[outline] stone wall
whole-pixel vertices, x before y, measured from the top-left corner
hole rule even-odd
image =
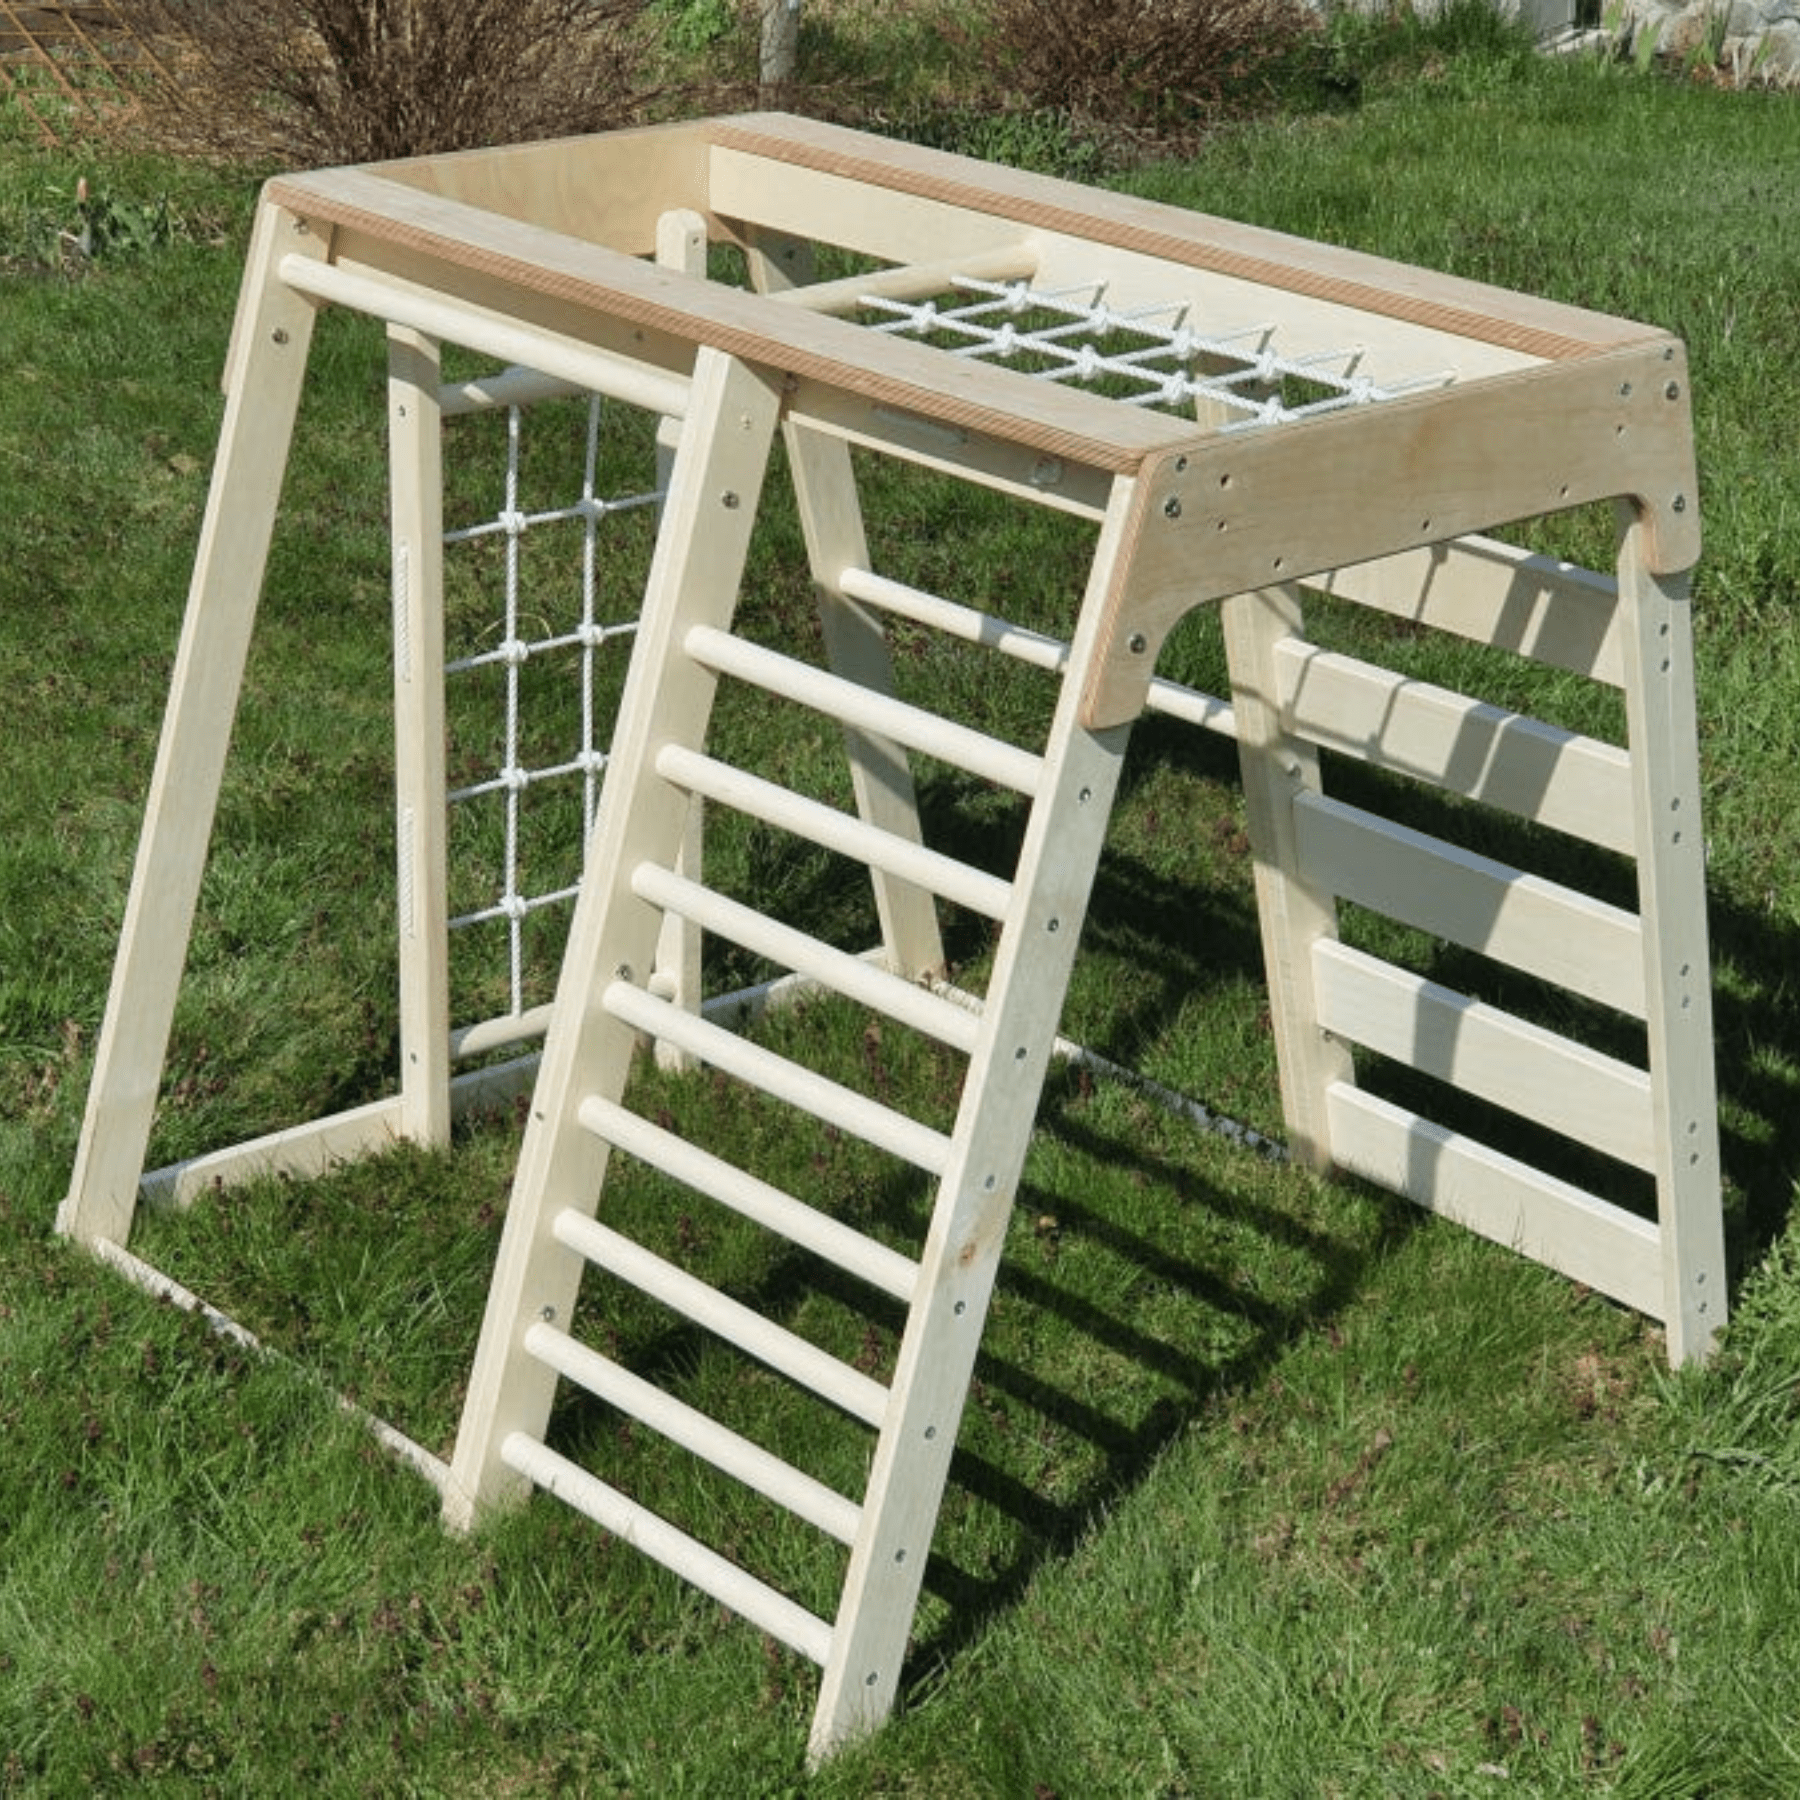
[[[1615,25],[1609,13],[1606,26],[1628,51],[1637,52],[1647,41],[1654,44],[1656,53],[1682,61],[1701,61],[1740,81],[1765,81],[1787,85],[1800,84],[1800,0],[1643,0],[1624,0],[1624,17]]]

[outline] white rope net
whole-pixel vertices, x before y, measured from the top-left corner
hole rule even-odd
[[[607,759],[613,711],[641,597],[642,545],[621,542],[620,519],[640,513],[648,526],[662,494],[653,488],[613,495],[601,493],[603,401],[588,398],[504,406],[505,454],[502,504],[491,515],[446,531],[446,586],[458,596],[447,612],[448,658],[445,669],[451,757],[452,933],[496,932],[504,943],[504,980],[480,973],[457,981],[458,992],[478,993],[481,1009],[517,1015],[546,996],[558,953],[552,943],[533,956],[530,923],[542,911],[565,906],[575,897]],[[573,497],[528,507],[529,490],[563,480],[575,489]],[[562,440],[535,457],[529,454],[527,420],[534,432]]]
[[[1392,398],[1404,392],[1445,385],[1453,378],[1447,371],[1382,385],[1358,370],[1362,352],[1355,347],[1299,356],[1282,355],[1275,347],[1273,327],[1253,322],[1211,333],[1188,323],[1186,301],[1119,310],[1108,307],[1102,283],[1040,291],[1029,284],[954,277],[950,294],[915,302],[868,295],[860,303],[875,331],[917,338],[959,357],[979,358],[1049,381],[1087,384],[1125,404],[1179,410],[1207,400],[1222,409],[1225,430],[1277,424]]]

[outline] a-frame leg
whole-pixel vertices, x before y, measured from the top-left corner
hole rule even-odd
[[[793,417],[783,423],[783,435],[818,605],[828,663],[834,672],[883,695],[895,692],[891,656],[880,622],[841,591],[843,571],[871,567],[851,451],[845,442]],[[880,829],[919,843],[922,839],[915,788],[904,749],[870,732],[850,729],[845,736],[858,815]],[[875,868],[870,872],[886,961],[895,972],[913,980],[943,973],[945,959],[936,906],[930,893]],[[762,233],[753,238],[749,259],[751,279],[759,292],[783,293],[812,280],[813,246],[782,234]]]
[[[1284,1116],[1293,1155],[1323,1172],[1331,1166],[1327,1098],[1331,1085],[1354,1081],[1349,1047],[1321,1030],[1313,973],[1313,945],[1338,935],[1333,896],[1318,890],[1304,877],[1296,843],[1294,804],[1296,794],[1320,789],[1319,755],[1314,746],[1282,729],[1275,658],[1279,644],[1303,632],[1299,591],[1282,587],[1239,595],[1223,603],[1222,614],[1257,899]]]
[[[838,586],[844,568],[868,568],[869,560],[849,448],[843,441],[792,420],[784,428],[788,459],[814,579],[828,661],[833,671],[879,694],[892,694],[894,686],[890,652],[880,622],[843,594]],[[875,734],[852,728],[844,733],[857,809],[862,819],[893,835],[923,842],[915,789],[905,749]],[[945,959],[934,899],[929,892],[874,869],[874,895],[887,965],[910,980],[943,974]]]
[[[266,204],[258,216],[232,350],[223,425],[177,657],[71,1184],[58,1216],[58,1230],[85,1243],[124,1243],[129,1234],[277,508],[316,314],[313,303],[282,284],[277,269],[287,255],[322,255],[324,245],[291,216]]]
[[[812,1727],[808,1754],[816,1761],[882,1722],[893,1703],[950,1461],[1128,742],[1129,725],[1094,733],[1081,724],[1081,697],[1102,643],[1105,594],[1128,560],[1131,481],[1120,480],[1105,520],[1048,741],[1043,779],[1034,800],[953,1136],[952,1158],[942,1176],[846,1578]]]
[[[616,1102],[624,1089],[637,1033],[596,1004],[608,976],[652,967],[661,915],[631,892],[630,874],[646,860],[672,866],[685,830],[688,797],[656,776],[654,759],[664,746],[698,747],[705,731],[717,678],[681,651],[684,638],[696,625],[726,626],[733,613],[778,414],[779,387],[763,374],[710,349],[699,356],[613,746],[612,761],[571,930],[456,1448],[444,1512],[450,1525],[466,1528],[481,1509],[521,1496],[528,1485],[501,1455],[509,1434],[541,1439],[554,1395],[556,1374],[522,1352],[522,1337],[532,1323],[567,1321],[579,1286],[583,1259],[552,1238],[547,1223],[565,1210],[593,1214],[608,1155],[603,1140],[580,1127],[576,1111],[591,1097]]]
[[[391,498],[401,1132],[415,1144],[447,1148],[452,1124],[448,930],[444,659],[441,359],[436,342],[409,328],[390,327],[388,392]]]
[[[1657,1200],[1668,1354],[1675,1365],[1705,1356],[1726,1319],[1726,1276],[1712,1026],[1691,617],[1686,574],[1660,577],[1650,572],[1645,555],[1647,525],[1622,508],[1618,582],[1645,980],[1647,1038],[1655,1137]]]

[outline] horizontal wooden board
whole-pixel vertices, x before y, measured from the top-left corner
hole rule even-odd
[[[1653,1317],[1665,1316],[1659,1230],[1654,1224],[1469,1138],[1344,1084],[1334,1084],[1326,1097],[1333,1161],[1342,1169],[1407,1197],[1435,1214],[1453,1221]]]
[[[1325,573],[1305,583],[1320,591],[1479,643],[1488,644],[1619,687],[1625,681],[1617,625],[1617,580],[1474,533]]]
[[[1275,661],[1280,687],[1278,703],[1284,730],[1350,757],[1432,784],[1624,854],[1632,854],[1635,840],[1629,755],[1620,748],[1292,638],[1277,646]]]
[[[1656,1165],[1652,1096],[1647,1072],[1335,941],[1321,940],[1313,945],[1313,975],[1320,1027],[1652,1174]]]
[[[1302,793],[1295,798],[1296,849],[1303,877],[1315,887],[1639,1018],[1646,1008],[1640,925],[1636,916],[1588,896],[1318,794]]]

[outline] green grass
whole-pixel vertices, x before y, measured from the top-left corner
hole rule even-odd
[[[257,1185],[139,1228],[142,1251],[294,1353],[295,1364],[253,1358],[57,1244],[49,1224],[68,1173],[210,459],[250,181],[138,160],[0,148],[0,667],[8,702],[0,812],[0,1792],[78,1794],[161,1780],[178,1792],[1094,1795],[1570,1793],[1780,1795],[1799,1789],[1800,1251],[1789,1218],[1800,1155],[1800,888],[1794,777],[1800,548],[1791,445],[1800,399],[1785,351],[1800,274],[1794,102],[1527,58],[1479,42],[1388,66],[1365,50],[1362,107],[1232,130],[1192,161],[1131,176],[1138,191],[1672,325],[1690,340],[1708,545],[1696,592],[1722,1095],[1739,1313],[1711,1369],[1669,1377],[1657,1331],[1601,1300],[1377,1194],[1315,1180],[1171,1120],[1129,1090],[1060,1070],[1047,1091],[918,1619],[904,1707],[889,1730],[809,1780],[801,1768],[811,1671],[548,1502],[462,1541],[439,1530],[430,1494],[333,1407],[342,1389],[439,1451],[451,1440],[517,1143],[509,1118],[466,1131],[447,1157],[404,1151],[314,1183]],[[387,583],[379,342],[364,326],[324,321],[152,1154],[165,1159],[372,1095],[391,1068]],[[1139,730],[1067,1017],[1072,1033],[1262,1131],[1280,1124],[1230,747],[1150,724]],[[917,477],[882,477],[869,502],[882,568],[1041,621],[1082,567],[1084,534]],[[892,1357],[899,1317],[630,1169],[607,1200],[653,1243],[878,1374]],[[642,1103],[728,1136],[746,1162],[896,1244],[918,1232],[920,1195],[844,1139],[795,1130],[720,1081],[642,1073]],[[626,1295],[606,1296],[618,1352],[832,1481],[858,1482],[864,1440]],[[829,1604],[835,1570],[810,1537],[592,1408],[566,1407],[556,1428],[815,1606]],[[943,1058],[822,1004],[768,1022],[771,1040],[928,1112],[947,1098]],[[868,907],[831,866],[721,832],[712,873],[859,945]],[[1332,631],[1595,730],[1618,723],[1588,692],[1344,618]],[[166,241],[53,273],[36,251],[83,171],[123,208],[168,209]],[[1042,721],[1047,690],[900,637],[899,676],[1011,731]],[[773,640],[812,630],[796,531],[777,507],[753,565],[745,622]],[[927,820],[944,843],[998,863],[1018,816],[927,770]],[[828,745],[745,710],[720,722],[821,792],[842,792]],[[1169,648],[1168,667],[1217,689],[1217,635],[1199,622]],[[959,925],[953,954],[979,980],[988,934]],[[1558,546],[1597,554],[1578,520]]]

